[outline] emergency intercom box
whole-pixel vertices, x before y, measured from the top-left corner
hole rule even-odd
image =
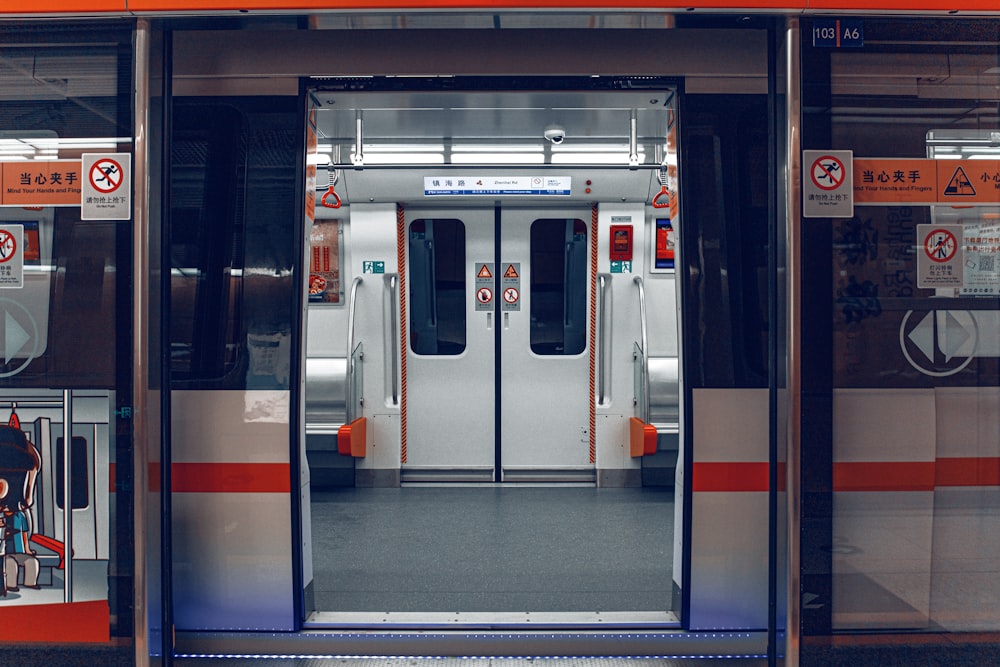
[[[633,257],[633,229],[631,225],[612,225],[610,229],[611,234],[610,253],[610,261],[631,261]]]

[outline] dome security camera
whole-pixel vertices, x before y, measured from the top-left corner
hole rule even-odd
[[[546,127],[543,133],[544,138],[554,144],[560,144],[564,141],[566,134],[565,129],[560,126],[553,125]]]

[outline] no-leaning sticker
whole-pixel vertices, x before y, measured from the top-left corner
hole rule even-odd
[[[131,153],[105,153],[103,154],[83,154],[81,166],[82,175],[81,220],[129,220],[131,216]]]

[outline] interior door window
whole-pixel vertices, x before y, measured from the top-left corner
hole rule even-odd
[[[582,354],[586,346],[587,248],[587,226],[580,219],[538,219],[532,223],[530,233],[530,295],[530,347],[535,354],[554,356]]]
[[[418,219],[411,223],[409,229],[409,265],[410,297],[409,324],[411,350],[418,355],[459,355],[465,350],[466,344],[465,227],[461,220],[453,219]]]

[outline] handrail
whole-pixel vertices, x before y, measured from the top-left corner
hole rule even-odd
[[[352,285],[349,300],[348,333],[347,336],[347,371],[345,391],[347,400],[345,406],[345,423],[352,423],[354,416],[354,404],[355,400],[353,388],[354,364],[353,356],[354,340],[354,327],[358,288],[362,282],[362,278],[359,276],[354,279]]]
[[[399,336],[397,332],[396,321],[396,311],[395,306],[398,302],[398,274],[387,274],[384,279],[384,285],[389,294],[389,303],[390,338],[391,378],[392,400],[394,406],[399,404],[398,372],[399,354],[398,348],[399,344]]]
[[[649,421],[649,395],[650,391],[649,380],[649,374],[647,366],[648,353],[647,324],[644,285],[641,276],[637,276],[632,280],[637,287],[639,298],[639,307],[641,327],[641,338],[642,362],[641,367],[642,379],[643,401],[641,408],[640,417],[644,423]]]
[[[606,319],[607,285],[610,275],[601,273],[598,277],[598,330],[597,334],[598,348],[598,404],[603,405],[605,401],[606,370]]]

